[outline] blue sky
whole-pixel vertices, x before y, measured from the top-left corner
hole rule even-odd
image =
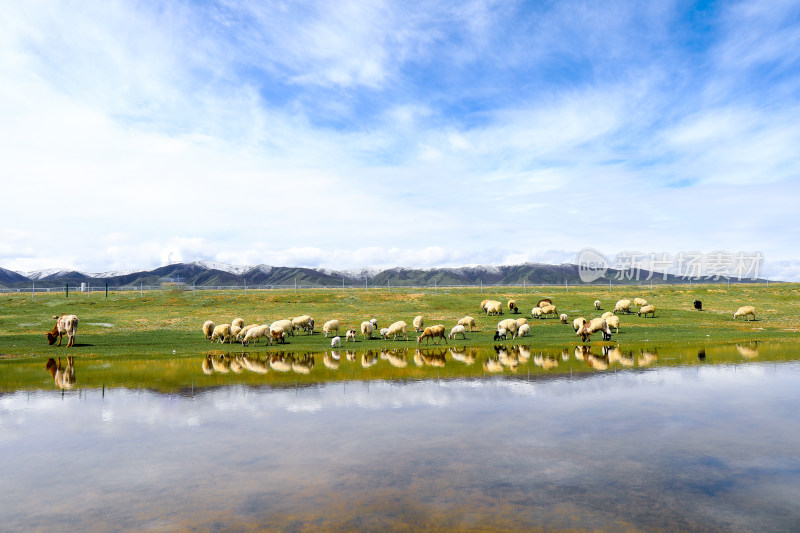
[[[800,2],[765,2],[303,2],[18,2],[6,7],[0,26],[0,170],[6,184],[0,243],[0,266],[21,271],[63,267],[92,272],[149,268],[173,260],[343,268],[517,263],[525,261],[572,262],[585,246],[612,255],[626,251],[678,254],[683,251],[761,252],[772,277],[800,280],[798,215],[795,203],[800,191]]]

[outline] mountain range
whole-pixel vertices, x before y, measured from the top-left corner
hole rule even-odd
[[[0,286],[6,288],[28,288],[32,286],[44,288],[79,287],[83,283],[96,287],[109,283],[109,287],[179,285],[211,287],[216,286],[273,286],[331,287],[354,286],[383,287],[469,285],[544,285],[583,284],[576,264],[555,265],[538,263],[498,266],[472,266],[423,269],[405,268],[346,270],[342,271],[301,267],[239,266],[207,261],[197,261],[190,263],[176,263],[145,271],[127,272],[81,273],[77,271],[52,269],[29,272],[17,272],[0,268]],[[619,270],[609,269],[604,276],[599,277],[593,284],[624,283],[637,283],[637,280],[619,280]],[[668,274],[666,280],[660,272],[652,276],[652,283],[688,283],[690,278]],[[640,271],[639,283],[650,283],[648,271]],[[726,282],[725,277],[718,280],[702,279],[703,282]],[[766,280],[756,279],[742,281],[761,282]]]

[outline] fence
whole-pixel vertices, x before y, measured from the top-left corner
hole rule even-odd
[[[718,281],[704,280],[689,280],[688,283],[680,283],[624,282],[603,284],[591,283],[529,284],[525,282],[509,284],[449,284],[371,285],[367,282],[363,284],[321,285],[311,284],[307,285],[297,284],[241,285],[191,285],[180,283],[172,283],[155,285],[91,286],[37,287],[33,283],[30,287],[0,288],[0,293],[30,293],[33,297],[37,293],[66,293],[67,297],[71,294],[78,296],[83,295],[88,296],[93,293],[128,292],[176,291],[190,292],[195,293],[199,291],[243,291],[246,295],[247,291],[282,291],[319,290],[398,290],[459,290],[478,289],[482,292],[500,289],[522,289],[523,293],[536,289],[563,289],[568,292],[571,288],[607,288],[610,292],[616,287],[649,287],[651,291],[656,287],[666,287],[678,285],[708,284],[723,285],[727,282],[727,286],[736,285],[764,285],[768,288],[771,283],[783,283],[765,280],[722,280]]]

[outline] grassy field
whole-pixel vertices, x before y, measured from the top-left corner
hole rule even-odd
[[[726,285],[635,287],[597,287],[543,288],[509,288],[499,291],[473,289],[405,290],[400,289],[268,291],[174,291],[108,293],[71,293],[68,299],[63,293],[15,293],[2,295],[0,311],[0,358],[67,354],[67,348],[47,346],[44,333],[54,325],[53,314],[74,313],[80,320],[75,348],[68,349],[73,356],[171,355],[173,351],[199,353],[220,347],[210,345],[200,330],[206,318],[220,324],[241,316],[248,323],[266,323],[303,314],[314,316],[317,327],[315,334],[289,337],[289,345],[266,350],[321,351],[331,346],[321,333],[321,325],[331,317],[342,321],[342,334],[348,327],[358,328],[361,321],[375,317],[382,328],[399,319],[407,322],[411,331],[408,341],[363,340],[360,335],[355,349],[414,347],[416,343],[411,325],[414,315],[423,314],[426,325],[441,323],[449,330],[464,314],[474,316],[481,330],[470,334],[458,345],[491,347],[497,321],[502,318],[528,316],[532,334],[520,342],[537,347],[562,347],[579,343],[570,323],[574,317],[592,318],[613,307],[617,299],[641,297],[656,305],[656,318],[641,318],[634,314],[621,316],[621,331],[613,336],[612,343],[631,344],[726,343],[756,341],[795,341],[800,339],[800,284]],[[569,314],[569,326],[555,319],[531,320],[530,309],[543,297],[551,297],[559,312]],[[509,297],[515,299],[522,314],[488,317],[478,308],[482,299],[496,299],[505,303]],[[731,316],[740,305],[755,305],[757,320],[748,322]],[[692,299],[702,299],[705,311],[693,310]],[[595,311],[591,303],[597,298],[603,303],[601,311]],[[244,349],[264,351],[262,346]],[[598,335],[594,344],[603,344]]]

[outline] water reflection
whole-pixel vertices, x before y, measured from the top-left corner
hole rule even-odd
[[[74,388],[76,381],[74,362],[74,358],[70,356],[66,358],[66,367],[62,367],[61,357],[57,357],[57,361],[52,358],[49,358],[44,368],[52,375],[55,385],[61,389],[69,390]]]
[[[488,373],[519,372],[521,365],[542,372],[560,372],[562,368],[571,372],[584,370],[602,372],[612,369],[650,368],[659,362],[659,347],[640,347],[635,349],[618,344],[600,345],[577,344],[571,347],[539,349],[534,351],[529,344],[511,345],[496,345],[489,349],[465,346],[402,348],[356,351],[335,349],[318,354],[327,370],[337,372],[347,369],[348,377],[353,377],[356,366],[364,370],[378,368],[412,372],[413,367],[420,370],[449,368],[448,362],[459,363],[451,369],[457,373],[459,368],[467,372],[480,361],[478,369]],[[202,374],[240,374],[245,371],[263,375],[270,371],[308,376],[314,376],[315,354],[280,351],[261,354],[250,352],[238,354],[215,351],[205,354],[201,361]],[[681,349],[686,353],[671,354],[670,361],[693,363],[706,362],[706,346],[695,349]],[[752,360],[760,355],[758,342],[734,344],[724,350]],[[721,351],[722,347],[711,347],[712,351]],[[58,365],[54,360],[52,367],[54,372]]]

